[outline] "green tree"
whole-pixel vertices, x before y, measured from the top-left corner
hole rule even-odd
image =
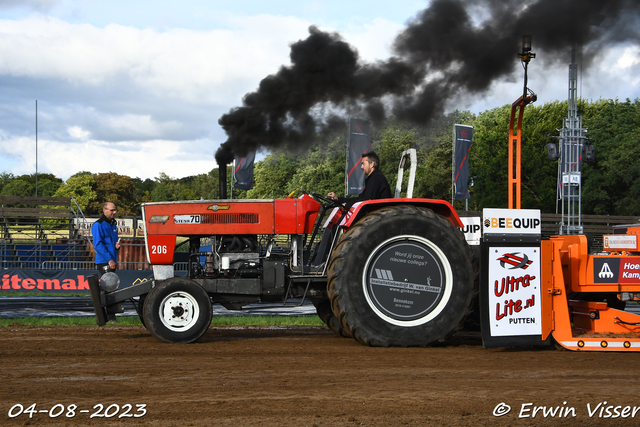
[[[594,214],[629,215],[640,215],[640,165],[637,161],[640,157],[640,139],[637,132],[640,127],[640,100],[631,101],[627,98],[625,102],[614,100],[601,100],[587,107],[584,116],[584,124],[589,130],[587,136],[592,139],[595,150],[595,163],[584,165],[583,180],[583,212]]]
[[[184,187],[179,180],[171,177],[162,171],[155,179],[155,184],[151,193],[151,198],[153,202],[168,201],[174,201],[185,200],[184,193],[183,194]]]
[[[22,175],[18,177],[14,177],[10,174],[0,177],[3,182],[1,194],[9,196],[36,196],[36,174],[26,175]],[[47,197],[53,196],[63,182],[60,178],[58,178],[51,174],[38,174],[37,179],[38,188],[37,195]]]
[[[558,134],[556,129],[562,126],[562,117],[567,114],[566,103],[554,102],[539,107],[529,106],[525,109],[522,127],[521,146],[521,208],[540,209],[544,212],[555,212],[555,206],[557,175],[557,163],[548,161],[546,151],[546,142],[550,141],[552,136]],[[509,137],[508,133],[511,110],[510,104],[481,113],[474,122],[475,133],[470,154],[470,176],[477,176],[471,199],[474,208],[481,209],[487,207],[508,208],[508,151]]]
[[[299,189],[324,195],[331,191],[335,191],[338,195],[344,195],[345,183],[346,144],[344,137],[336,137],[331,140],[321,140],[311,148],[307,154],[298,158],[298,164],[297,169],[292,178],[290,184],[286,187],[288,192]]]
[[[291,182],[293,177],[297,170],[298,165],[295,158],[291,154],[281,151],[277,151],[266,156],[265,160],[255,163],[254,174],[254,179],[255,183],[253,189],[247,191],[246,197],[251,199],[280,198],[286,196],[289,192],[293,190]]]
[[[95,175],[95,191],[98,198],[94,201],[90,202],[87,209],[90,214],[102,214],[102,205],[109,200],[117,206],[119,216],[130,215],[140,215],[140,208],[133,196],[135,186],[132,178],[112,172],[107,173],[100,173]]]
[[[17,178],[10,181],[5,185],[3,187],[2,191],[2,195],[9,196],[35,196],[35,185],[30,183],[25,180]]]
[[[546,213],[554,213],[556,208],[557,182],[557,163],[549,161],[546,150],[546,143],[552,140],[558,133],[557,129],[562,127],[563,119],[568,113],[567,102],[554,101],[540,106],[527,106],[523,120],[522,141],[521,147],[522,151],[521,174],[522,208],[538,209]]]
[[[97,194],[95,190],[96,184],[93,174],[86,172],[80,172],[70,177],[65,183],[60,186],[54,195],[54,197],[72,197],[76,202],[85,215],[89,213],[88,210],[90,204],[97,202]]]
[[[5,185],[7,184],[14,179],[16,178],[13,174],[5,172],[1,172],[0,175],[0,194],[3,194],[2,191]]]
[[[397,177],[398,167],[401,155],[405,150],[416,147],[417,132],[415,128],[400,125],[390,122],[391,126],[387,127],[376,133],[374,142],[372,146],[380,158],[381,164],[380,170],[385,176],[389,182],[392,188],[392,194]]]
[[[152,192],[155,185],[155,181],[148,178],[143,181],[137,177],[133,178],[134,186],[134,198],[137,203],[143,203],[152,201]]]
[[[219,180],[218,169],[213,169],[206,174],[200,174],[195,176],[191,183],[191,188],[197,199],[202,198],[206,200],[215,199],[219,197]],[[236,195],[237,189],[234,189],[234,198]]]
[[[417,138],[418,160],[414,197],[423,197],[450,201],[452,190],[452,166],[453,144],[453,128],[455,124],[473,125],[475,116],[469,112],[456,110],[448,114],[437,117],[426,128],[420,132],[422,136]],[[459,206],[464,206],[464,201],[458,201]]]

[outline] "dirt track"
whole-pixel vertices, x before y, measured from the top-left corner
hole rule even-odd
[[[367,348],[349,339],[336,337],[326,328],[263,329],[255,328],[212,328],[196,345],[171,345],[158,343],[143,327],[16,327],[0,328],[0,359],[3,364],[0,403],[2,425],[131,425],[260,426],[515,425],[640,425],[640,411],[625,418],[601,418],[599,409],[590,418],[587,409],[607,400],[607,405],[640,406],[639,355],[626,353],[578,353],[542,349],[483,349],[477,333],[458,333],[446,346],[427,348]],[[532,415],[534,406],[569,408],[575,408],[576,417],[544,417],[540,411],[535,418],[518,418],[523,404],[529,403],[524,414]],[[65,411],[55,419],[49,413],[23,414],[10,419],[8,413],[17,403],[26,408],[36,402],[36,410],[47,410],[61,403]],[[118,419],[126,404],[134,405],[129,415],[139,415],[135,404],[146,404],[146,414],[140,418],[128,417]],[[89,418],[98,403],[110,408],[113,418]],[[494,408],[504,401],[512,411],[501,417],[493,416]],[[77,405],[74,416],[66,419],[65,414],[70,404]]]

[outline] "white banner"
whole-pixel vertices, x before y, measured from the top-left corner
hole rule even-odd
[[[539,210],[513,209],[483,209],[483,216],[484,234],[541,234],[541,215]]]
[[[603,250],[621,250],[628,249],[637,250],[637,235],[604,235],[603,238]]]
[[[461,217],[460,219],[463,224],[461,230],[464,234],[466,240],[469,245],[480,245],[481,240],[482,236],[481,217]]]
[[[134,237],[134,220],[131,218],[116,218],[118,229],[118,236],[127,238],[128,237]],[[79,230],[79,234],[84,235],[91,236],[91,228],[93,224],[99,219],[97,218],[86,218],[85,226],[79,226],[80,223],[77,218],[74,218],[74,224],[75,228]]]
[[[488,259],[489,277],[489,321],[492,336],[506,336],[541,335],[542,331],[540,260],[540,247],[490,247]]]

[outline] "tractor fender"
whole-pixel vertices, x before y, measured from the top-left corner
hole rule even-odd
[[[429,208],[435,213],[447,219],[456,227],[464,227],[453,206],[449,202],[442,200],[418,198],[388,198],[382,199],[370,200],[356,203],[351,207],[349,211],[341,221],[340,226],[348,228],[358,222],[361,218],[374,211],[388,206],[407,205]]]

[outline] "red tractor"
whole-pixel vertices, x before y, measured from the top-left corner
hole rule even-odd
[[[472,251],[459,227],[463,225],[450,203],[433,199],[392,198],[358,203],[348,210],[321,195],[304,193],[300,197],[271,200],[222,200],[146,203],[142,208],[147,256],[153,267],[154,279],[122,289],[109,288],[92,275],[89,279],[98,325],[104,325],[111,314],[124,312],[124,300],[136,298],[139,317],[151,334],[162,342],[187,343],[199,339],[210,326],[214,302],[235,311],[251,303],[299,298],[313,302],[321,319],[335,332],[371,346],[427,346],[443,340],[459,329],[477,301],[484,347],[552,345],[574,350],[605,351],[640,351],[640,315],[625,309],[626,302],[640,301],[640,228],[637,224],[615,228],[612,235],[604,236],[605,253],[590,255],[585,235],[557,236],[542,241],[539,210],[485,209],[475,228],[482,229],[482,243]],[[186,264],[186,278],[173,271],[178,260]],[[319,245],[320,234],[328,245]]]
[[[300,197],[269,200],[220,200],[147,203],[142,206],[148,260],[153,267],[154,280],[112,292],[95,291],[98,324],[104,324],[109,315],[122,310],[123,301],[139,295],[138,312],[146,328],[160,341],[175,343],[193,342],[203,335],[211,324],[212,304],[217,303],[233,311],[259,301],[285,301],[290,298],[302,298],[313,302],[321,319],[336,333],[353,337],[363,344],[375,346],[426,346],[443,340],[457,330],[470,312],[472,301],[477,292],[472,250],[459,229],[463,224],[450,204],[441,200],[398,198],[361,202],[347,210],[332,200],[318,194],[304,192]],[[175,276],[174,263],[179,257],[186,257],[188,277]],[[327,250],[318,250],[321,235],[329,236]]]

